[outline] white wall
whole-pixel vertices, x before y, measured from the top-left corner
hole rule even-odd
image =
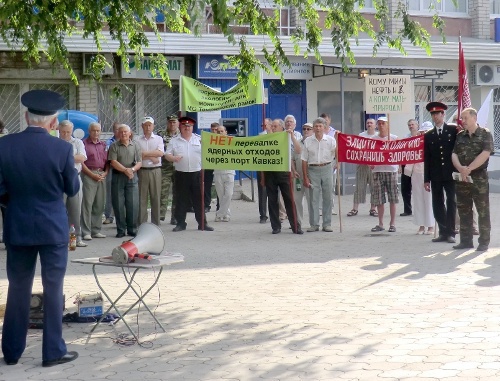
[[[387,66],[404,66],[410,68],[423,68],[446,69],[451,70],[440,79],[435,80],[435,85],[457,85],[458,81],[458,59],[448,60],[438,60],[430,58],[420,59],[412,59],[396,58],[384,59],[375,58],[371,59],[358,60],[356,65],[361,65],[365,64]],[[308,120],[314,119],[318,114],[317,105],[318,101],[317,96],[317,91],[340,91],[340,75],[331,75],[329,76],[314,78],[307,81],[307,112]],[[407,124],[408,119],[414,118],[414,112],[407,114],[392,114],[389,116],[390,120],[391,133],[395,134],[401,137],[408,133]],[[471,73],[468,73],[472,105],[475,108],[479,109],[487,96],[489,91],[493,87],[479,86],[472,85]],[[364,80],[356,78],[344,78],[343,83],[344,91],[357,91],[364,92]],[[413,84],[431,84],[431,79],[414,79]],[[488,124],[493,131],[492,109]],[[470,66],[470,62],[466,62],[468,70]],[[414,104],[412,99],[412,111],[414,108]],[[341,126],[333,126],[338,128]]]

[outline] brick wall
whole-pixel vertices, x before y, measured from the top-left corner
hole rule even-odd
[[[471,17],[472,21],[472,37],[476,38],[487,39],[491,39],[490,30],[490,0],[469,0],[469,13]]]

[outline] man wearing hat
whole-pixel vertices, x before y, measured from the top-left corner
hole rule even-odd
[[[434,242],[442,242],[455,243],[455,215],[456,211],[455,190],[455,183],[451,175],[455,170],[451,158],[457,134],[457,129],[444,123],[445,111],[448,107],[444,104],[440,102],[431,102],[427,104],[426,108],[431,114],[433,125],[435,127],[424,135],[424,189],[432,193],[432,204],[434,216],[439,228],[439,236],[431,240]]]
[[[174,191],[174,171],[175,171],[173,163],[167,160],[163,156],[161,171],[161,186],[160,209],[160,220],[164,222],[165,218],[170,194],[172,191],[171,214],[171,218],[170,223],[177,226],[177,222],[174,216],[176,201],[176,195]],[[166,129],[157,132],[163,139],[165,149],[167,147],[171,139],[179,134],[179,122],[176,114],[172,114],[167,119],[167,125]]]
[[[371,190],[371,203],[377,206],[377,211],[379,223],[370,231],[375,232],[384,231],[384,218],[386,198],[386,192],[389,205],[390,222],[388,232],[396,232],[395,220],[396,216],[396,205],[399,201],[399,197],[397,177],[399,165],[375,165],[372,169],[372,181],[373,187]],[[399,139],[396,135],[390,133],[387,117],[382,116],[377,119],[377,124],[379,132],[377,136],[372,137],[372,139],[389,141]]]
[[[61,139],[54,139],[48,132],[57,125],[57,111],[65,106],[65,100],[60,94],[46,90],[32,90],[22,95],[21,103],[29,109],[25,115],[28,127],[22,132],[5,136],[0,139],[0,194],[3,203],[7,202],[4,238],[7,250],[6,270],[9,283],[6,308],[2,334],[2,349],[5,362],[9,365],[16,365],[25,350],[28,329],[32,288],[38,254],[41,262],[41,274],[44,291],[44,312],[43,323],[42,366],[49,367],[75,360],[78,356],[78,352],[68,352],[62,335],[63,291],[63,283],[67,265],[69,232],[66,208],[63,202],[63,193],[69,197],[76,196],[80,185],[77,171],[74,166],[73,147],[67,142]]]
[[[154,120],[151,116],[147,116],[142,119],[141,124],[144,134],[137,139],[142,152],[142,165],[138,172],[139,188],[139,225],[148,221],[148,200],[150,200],[151,212],[151,222],[159,227],[160,221],[161,178],[161,163],[164,152],[164,145],[162,137],[154,134]]]
[[[180,134],[172,138],[167,147],[165,157],[168,161],[174,163],[175,170],[174,191],[177,196],[177,203],[174,216],[176,220],[177,224],[173,231],[178,232],[186,229],[186,215],[191,199],[194,209],[196,221],[198,222],[198,230],[214,231],[214,229],[207,224],[201,200],[201,136],[192,133],[195,122],[195,120],[189,117],[183,117],[179,119],[180,129]]]

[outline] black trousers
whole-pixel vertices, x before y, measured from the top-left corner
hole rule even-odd
[[[257,174],[258,201],[260,219],[266,219],[267,221],[267,193],[265,185],[261,185],[262,176],[262,172],[258,171]]]
[[[412,191],[411,176],[408,176],[403,173],[401,175],[401,191],[404,207],[404,213],[408,214],[412,214],[412,210],[411,199]]]
[[[441,181],[437,181],[431,180],[432,204],[434,216],[439,228],[439,236],[455,236],[456,199],[455,192],[455,184],[454,180]],[[446,193],[446,201],[444,197]]]
[[[204,170],[204,207],[206,208],[210,208],[211,202],[211,192],[214,176],[214,170]]]
[[[201,226],[201,222],[204,221],[204,225],[207,226],[206,218],[201,203],[201,171],[195,172],[185,172],[175,171],[174,178],[175,178],[174,185],[174,189],[177,196],[177,203],[174,216],[177,221],[177,226],[186,227],[186,216],[188,208],[192,205],[195,213],[195,217],[199,227]]]
[[[278,202],[279,192],[281,192],[283,199],[289,222],[294,232],[295,232],[301,227],[297,220],[295,204],[290,182],[290,172],[265,172],[265,180],[268,202],[269,215],[272,229],[281,229],[281,222],[279,218],[279,200]]]

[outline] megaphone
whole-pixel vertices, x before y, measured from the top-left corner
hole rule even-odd
[[[119,246],[113,249],[112,254],[113,262],[120,264],[124,264],[132,262],[137,258],[147,259],[150,260],[150,254],[155,255],[161,254],[166,248],[166,241],[163,233],[159,227],[151,223],[146,222],[140,225],[136,237],[129,241],[124,242]]]

